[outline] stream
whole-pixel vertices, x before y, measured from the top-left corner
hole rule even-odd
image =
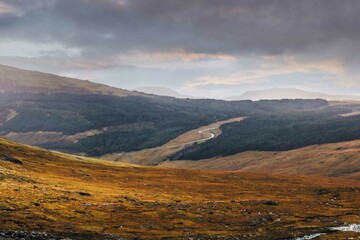
[[[336,227],[331,227],[330,230],[337,231],[345,232],[349,231],[354,232],[359,232],[360,234],[360,224],[351,224],[351,225]],[[320,236],[328,234],[329,233],[315,233],[317,234],[313,234],[301,237],[294,238],[293,240],[307,240],[316,238]]]

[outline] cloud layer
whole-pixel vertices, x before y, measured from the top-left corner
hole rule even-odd
[[[267,54],[279,54],[285,51],[303,51],[319,45],[330,45],[345,41],[349,42],[358,41],[360,37],[360,22],[357,17],[360,10],[360,2],[356,0],[319,0],[309,1],[303,0],[297,1],[275,0],[229,0],[225,1],[211,0],[180,1],[174,0],[44,0],[2,0],[0,7],[1,31],[6,32],[1,36],[12,37],[18,37],[34,41],[58,41],[73,47],[78,47],[91,52],[99,51],[99,54],[113,52],[115,47],[118,51],[138,50],[151,51],[160,51],[176,49],[183,49],[190,52],[225,53],[263,52]]]
[[[48,45],[61,46],[52,51],[44,52],[33,57],[46,59],[50,57],[63,60],[72,59],[78,68],[103,69],[116,66],[122,67],[131,65],[135,67],[148,66],[155,68],[164,63],[172,62],[174,68],[181,68],[181,64],[191,62],[204,63],[222,61],[225,68],[218,72],[217,81],[237,78],[257,69],[247,69],[242,73],[233,69],[233,62],[238,60],[243,64],[244,59],[264,59],[264,56],[289,57],[295,58],[298,64],[309,67],[326,62],[336,62],[344,65],[344,70],[349,74],[342,74],[341,77],[348,76],[342,81],[357,83],[360,58],[356,53],[360,51],[360,23],[359,18],[360,0],[299,0],[295,1],[283,0],[197,0],[189,1],[167,0],[0,0],[0,45],[15,41],[47,46]],[[195,81],[205,80],[200,86],[211,80],[200,71],[191,75]],[[273,72],[283,71],[287,73],[290,69],[272,69]],[[257,76],[264,72],[261,62]],[[143,63],[144,58],[138,56],[147,55],[147,64]],[[76,56],[66,54],[70,51],[77,52]],[[161,62],[155,66],[150,59]],[[6,57],[21,57],[15,54]],[[272,76],[265,76],[269,82]],[[165,74],[159,70],[158,75]],[[229,63],[232,68],[227,69]],[[239,69],[244,67],[239,65]]]

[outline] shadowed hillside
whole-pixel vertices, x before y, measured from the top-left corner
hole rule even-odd
[[[258,102],[246,101],[231,102],[218,100],[202,99],[180,99],[150,95],[118,89],[85,81],[60,77],[54,75],[0,66],[0,135],[15,141],[55,150],[73,153],[80,155],[97,156],[117,152],[125,152],[136,151],[159,146],[188,131],[219,121],[237,117],[288,111],[301,111],[325,108],[329,104],[324,100],[262,101]],[[349,113],[346,110],[339,113]]]
[[[230,156],[239,153],[249,151],[285,151],[304,147],[317,144],[335,143],[360,139],[359,115],[351,111],[349,107],[342,108],[337,106],[330,107],[312,110],[295,111],[289,110],[285,112],[254,115],[247,118],[243,121],[226,124],[221,127],[222,134],[218,137],[201,144],[194,144],[171,156],[170,159],[175,160],[187,159],[196,160],[204,159],[223,156]],[[355,109],[359,109],[359,104],[350,105]],[[349,114],[342,114],[340,112],[350,110]]]

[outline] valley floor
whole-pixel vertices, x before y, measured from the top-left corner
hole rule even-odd
[[[27,234],[33,230],[35,235],[42,232],[59,236],[67,236],[71,239],[111,239],[109,233],[113,237],[129,239],[220,239],[289,239],[325,231],[329,231],[329,227],[336,227],[352,223],[360,224],[360,182],[348,179],[319,177],[294,177],[260,173],[237,173],[143,167],[127,164],[106,162],[47,151],[14,143],[0,138],[0,223],[1,229],[0,238],[10,234]],[[323,236],[323,239],[343,239],[360,238],[360,233],[348,232],[333,232]]]
[[[123,162],[136,164],[147,165],[157,165],[163,162],[170,156],[190,145],[196,143],[202,143],[220,135],[221,131],[220,127],[225,124],[240,121],[244,119],[244,117],[237,117],[226,120],[215,122],[206,126],[201,127],[187,132],[171,140],[165,144],[161,146],[153,148],[130,152],[115,153],[102,156],[101,159],[119,162]]]

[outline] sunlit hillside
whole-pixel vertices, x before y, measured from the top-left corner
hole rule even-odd
[[[206,159],[195,161],[186,160],[178,161],[166,161],[160,167],[167,167],[193,169],[210,170],[235,171],[248,172],[264,172],[291,175],[317,175],[337,177],[344,177],[360,179],[360,141],[351,141],[332,144],[315,145],[290,151],[280,151],[276,152],[262,151],[250,151],[224,157],[218,157],[210,159]]]
[[[15,92],[19,93],[23,92],[38,93],[62,93],[85,94],[99,94],[119,96],[146,96],[146,94],[116,88],[101,84],[97,84],[89,81],[80,81],[77,79],[70,78],[34,71],[29,71],[8,66],[0,65],[0,92]]]
[[[179,238],[194,238],[216,239],[229,236],[244,239],[275,239],[301,236],[321,231],[328,231],[329,227],[339,226],[345,223],[359,223],[360,183],[350,180],[315,177],[286,177],[266,174],[244,173],[200,172],[196,170],[173,170],[109,163],[46,151],[0,139],[0,208],[1,234],[19,234],[13,230],[30,231],[41,239],[41,232],[78,239],[116,239],[122,237],[132,239],[138,237],[142,239]],[[332,236],[360,236],[355,233],[345,233],[334,232]]]

